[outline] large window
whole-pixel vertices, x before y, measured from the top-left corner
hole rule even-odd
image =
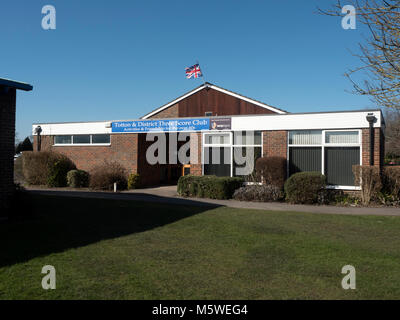
[[[57,145],[109,145],[110,143],[110,135],[108,134],[93,134],[91,135],[58,135],[54,137],[54,144]]]
[[[359,130],[305,130],[301,131],[293,131],[289,132],[289,175],[299,172],[306,171],[317,171],[326,175],[328,185],[342,187],[354,186],[354,177],[352,171],[352,166],[356,164],[360,164],[361,135]]]
[[[262,154],[262,135],[261,131],[240,131],[236,132],[204,133],[203,144],[203,171],[205,175],[230,176],[243,176],[249,180],[255,166],[255,162]]]

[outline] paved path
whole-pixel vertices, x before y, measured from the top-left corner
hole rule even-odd
[[[225,206],[235,208],[258,209],[262,210],[283,211],[309,212],[314,213],[338,214],[357,215],[370,215],[393,216],[400,216],[400,208],[386,207],[367,208],[361,207],[349,207],[306,205],[294,205],[285,203],[273,202],[245,202],[233,200],[220,200],[196,198],[183,198],[178,196],[176,192],[176,186],[163,186],[163,187],[140,189],[121,192],[117,193],[105,192],[94,192],[87,190],[81,190],[65,188],[47,189],[29,187],[28,190],[34,193],[62,196],[83,197],[108,199],[129,200],[143,201],[183,205],[208,206],[212,207],[221,206]]]

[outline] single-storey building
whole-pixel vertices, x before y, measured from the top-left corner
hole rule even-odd
[[[7,212],[10,206],[10,200],[14,190],[14,165],[15,143],[15,128],[16,106],[16,90],[21,90],[28,91],[32,90],[32,86],[28,84],[7,79],[0,78],[0,219],[7,217]]]
[[[262,156],[278,156],[287,159],[287,175],[302,171],[318,171],[326,174],[329,185],[333,188],[348,189],[357,189],[353,182],[352,165],[356,164],[380,166],[383,164],[384,149],[384,119],[380,110],[362,110],[304,113],[291,113],[209,83],[204,84],[145,115],[141,119],[85,122],[53,123],[36,123],[31,127],[34,138],[34,150],[50,150],[62,153],[71,158],[79,168],[90,172],[94,167],[106,160],[119,162],[131,173],[139,173],[144,185],[156,185],[164,183],[174,183],[182,174],[230,176],[238,175],[239,169],[244,164],[237,161],[235,155],[240,154],[245,160],[249,153],[255,159]],[[166,160],[155,162],[149,159],[149,150],[156,141],[163,142],[167,151],[167,157],[160,156],[160,150],[153,153],[153,158]],[[184,154],[189,156],[190,161],[182,162],[174,160],[183,144],[188,147]],[[163,134],[166,136],[165,140],[159,136]]]

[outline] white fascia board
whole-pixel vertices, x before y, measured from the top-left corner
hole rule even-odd
[[[69,135],[76,134],[74,135],[85,134],[107,134],[111,133],[111,128],[106,128],[110,124],[109,120],[104,122],[89,122],[65,123],[43,124],[32,124],[32,134],[35,135],[34,131],[37,126],[41,126],[42,130],[41,135]]]
[[[269,110],[274,112],[278,114],[287,114],[287,112],[281,110],[265,104],[252,99],[246,97],[229,91],[214,85],[209,85],[209,87],[216,90],[231,96],[238,98],[247,102],[251,103]]]
[[[375,129],[381,127],[381,111],[362,111],[360,112],[337,112],[323,113],[301,114],[270,115],[266,116],[256,116],[232,117],[232,130],[235,131],[270,130],[299,130],[322,129],[351,129],[368,128],[369,124],[366,118],[367,114],[373,113],[377,120],[374,124]]]

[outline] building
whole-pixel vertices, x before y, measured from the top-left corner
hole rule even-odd
[[[141,119],[127,120],[63,123],[37,123],[32,125],[33,134],[39,126],[42,134],[34,136],[34,149],[50,150],[62,153],[71,158],[79,168],[90,172],[94,167],[106,159],[120,162],[130,173],[140,173],[144,185],[155,185],[163,183],[174,183],[183,172],[196,175],[211,174],[222,176],[235,176],[243,164],[236,161],[236,154],[250,158],[247,154],[254,154],[254,158],[262,156],[277,156],[286,158],[288,175],[301,171],[319,171],[325,174],[329,183],[333,188],[356,189],[353,182],[352,165],[357,164],[381,166],[383,161],[384,133],[384,120],[380,110],[373,110],[303,113],[291,113],[230,91],[209,83],[206,83],[145,115]],[[150,134],[157,135],[167,132],[164,144],[167,151],[178,150],[184,145],[189,147],[190,164],[185,165],[172,160],[178,151],[167,152],[167,162],[155,163],[151,162],[146,154],[152,145],[162,138],[149,138]],[[186,134],[185,140],[177,141],[177,134]]]
[[[15,128],[16,106],[16,90],[21,90],[28,91],[32,90],[32,86],[28,84],[1,78],[0,79],[0,166],[1,170],[0,179],[0,218],[3,218],[7,216],[7,212],[10,206],[10,200],[14,190],[14,165],[15,143]]]

